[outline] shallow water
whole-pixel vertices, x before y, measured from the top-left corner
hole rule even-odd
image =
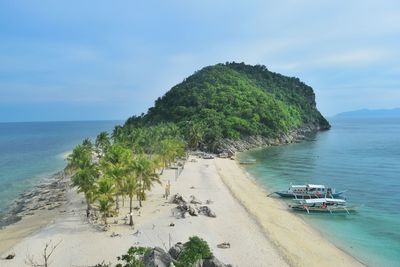
[[[21,123],[0,123],[0,216],[6,212],[10,205],[17,197],[20,193],[31,188],[44,178],[63,169],[66,164],[64,157],[67,152],[72,150],[74,146],[82,142],[85,137],[94,138],[100,131],[111,131],[118,122],[114,121],[95,121],[91,122],[43,122]]]
[[[258,181],[271,191],[287,189],[290,183],[313,183],[329,185],[339,190],[347,189],[345,196],[350,204],[359,205],[357,214],[347,215],[307,215],[299,214],[318,229],[338,246],[370,266],[400,266],[400,119],[335,119],[331,121],[332,127],[330,131],[322,132],[314,136],[308,141],[296,144],[275,147],[243,153],[240,157],[245,158],[256,158],[257,164],[245,166],[246,170]]]

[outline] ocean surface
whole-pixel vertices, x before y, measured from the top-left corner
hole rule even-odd
[[[245,166],[246,170],[262,185],[266,187],[269,191],[284,190],[288,188],[290,183],[297,184],[312,183],[329,185],[339,190],[348,190],[345,195],[349,205],[353,204],[358,206],[356,214],[347,215],[313,214],[308,215],[296,213],[316,228],[336,245],[369,266],[400,266],[400,118],[393,118],[387,119],[381,118],[367,119],[331,118],[332,129],[312,136],[309,141],[248,152],[241,154],[240,158],[253,158],[257,160],[257,164]]]
[[[20,193],[30,189],[42,180],[63,169],[66,165],[64,158],[65,154],[70,151],[85,138],[92,138],[93,141],[100,131],[106,131],[111,132],[114,126],[122,122],[114,121],[90,121],[88,122],[39,122],[17,123],[0,123],[0,218],[5,214]]]

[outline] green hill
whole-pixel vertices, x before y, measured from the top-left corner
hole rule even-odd
[[[315,97],[313,89],[302,82],[298,79],[271,72],[264,66],[257,65],[253,66],[242,63],[226,63],[206,67],[196,72],[181,83],[173,87],[163,96],[155,101],[155,105],[149,109],[147,113],[138,117],[134,116],[127,120],[124,127],[138,127],[154,125],[162,123],[175,123],[190,140],[190,132],[197,131],[196,133],[201,139],[195,144],[217,145],[220,140],[227,139],[239,140],[251,136],[261,136],[269,138],[275,138],[306,127],[312,130],[323,130],[331,128],[328,122],[316,108]]]

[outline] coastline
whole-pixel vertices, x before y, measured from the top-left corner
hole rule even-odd
[[[291,267],[292,266],[364,266],[364,264],[334,245],[319,232],[313,228],[303,220],[295,215],[289,212],[285,206],[276,199],[265,197],[269,194],[235,161],[228,165],[226,161],[220,159],[216,159],[216,163],[219,174],[225,185],[246,210],[257,222],[263,230],[263,232],[274,245]]]
[[[134,229],[123,223],[123,218],[127,211],[127,207],[123,208],[118,218],[110,218],[111,228],[107,233],[99,229],[100,224],[89,224],[85,217],[85,206],[82,196],[70,189],[66,192],[67,202],[60,208],[53,210],[41,210],[36,214],[0,230],[0,236],[6,249],[0,250],[2,258],[11,253],[16,253],[16,258],[9,261],[2,260],[1,264],[8,267],[21,266],[28,255],[39,256],[45,243],[61,241],[59,250],[54,253],[54,266],[88,266],[103,262],[116,263],[116,257],[122,255],[131,245],[146,246],[158,246],[167,250],[168,240],[172,238],[172,242],[185,242],[190,236],[197,235],[208,242],[215,256],[225,263],[230,263],[235,266],[315,266],[323,264],[329,266],[363,266],[359,262],[336,247],[302,220],[289,212],[276,200],[266,197],[265,191],[249,177],[236,161],[217,158],[212,160],[192,158],[195,162],[188,161],[178,179],[175,178],[175,170],[167,169],[161,177],[163,184],[170,180],[172,195],[178,193],[188,198],[191,194],[202,201],[213,200],[209,207],[217,214],[217,218],[210,218],[202,215],[185,218],[178,218],[174,215],[175,205],[162,198],[164,186],[157,185],[153,188],[140,211],[135,211],[134,218],[135,225]],[[223,242],[229,242],[232,246],[228,249],[221,249],[216,246]],[[110,237],[114,232],[120,237]],[[35,225],[33,218],[39,219]],[[176,226],[168,226],[172,221]],[[4,239],[7,235],[12,237]]]
[[[38,184],[31,189],[20,194],[18,198],[14,201],[6,215],[2,219],[0,231],[0,255],[22,240],[43,228],[53,222],[58,213],[62,213],[66,202],[66,193],[68,189],[68,181],[69,177],[65,175],[63,171],[60,171],[55,173]]]

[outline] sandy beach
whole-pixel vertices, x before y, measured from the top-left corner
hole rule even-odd
[[[107,232],[101,231],[97,225],[89,224],[85,217],[85,206],[82,196],[70,189],[67,194],[67,202],[64,206],[52,211],[53,215],[40,216],[36,214],[0,231],[0,252],[3,257],[14,252],[17,256],[12,260],[0,260],[0,266],[26,266],[25,262],[29,257],[40,263],[42,251],[46,243],[59,244],[51,259],[53,266],[90,266],[101,262],[116,263],[116,257],[126,252],[130,246],[158,246],[166,250],[177,242],[186,242],[190,236],[197,235],[207,241],[215,256],[223,262],[238,266],[361,266],[360,263],[325,239],[302,220],[288,211],[285,206],[275,199],[266,197],[266,192],[248,177],[235,161],[227,159],[199,159],[192,157],[196,162],[188,161],[180,175],[176,180],[176,170],[170,169],[165,171],[161,178],[163,185],[156,185],[150,193],[142,208],[135,212],[133,228],[125,224],[123,219],[128,212],[127,205],[122,209],[118,218],[109,218],[112,227]],[[216,218],[207,217],[202,215],[178,219],[173,211],[176,206],[163,198],[164,184],[171,181],[171,195],[178,193],[188,198],[192,195],[203,202],[212,201],[208,206],[217,214]],[[223,242],[229,242],[232,246],[226,250],[216,246]],[[33,218],[42,218],[41,222],[34,222]],[[119,236],[111,237],[112,232]]]

